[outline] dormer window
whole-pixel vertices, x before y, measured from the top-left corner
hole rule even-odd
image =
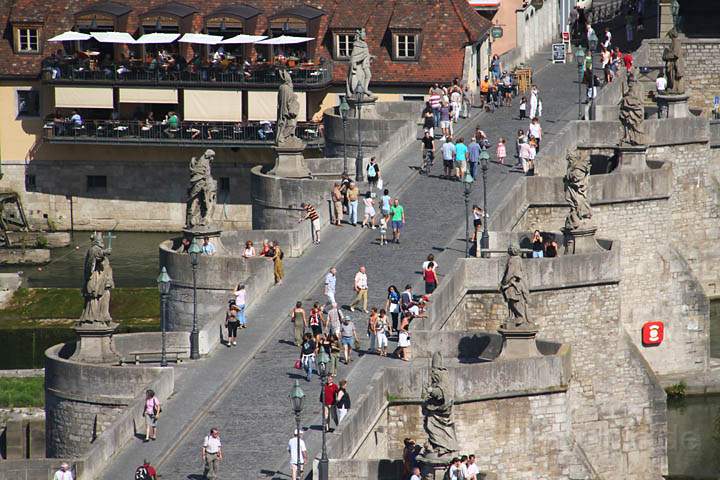
[[[341,60],[348,59],[350,56],[352,51],[355,32],[336,32],[334,35],[334,55],[335,59]]]
[[[14,27],[14,41],[15,51],[18,53],[24,53],[33,54],[40,53],[40,45],[41,25],[18,25]]]
[[[419,60],[420,46],[420,32],[416,31],[394,31],[392,36],[393,40],[393,60],[400,61],[415,61]]]

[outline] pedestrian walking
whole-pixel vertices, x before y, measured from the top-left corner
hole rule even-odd
[[[438,278],[435,269],[435,263],[431,260],[426,267],[423,272],[423,277],[425,284],[425,294],[428,295],[432,294],[437,287],[438,282]]]
[[[444,175],[440,178],[451,178],[453,175],[454,162],[456,153],[456,149],[451,137],[445,137],[445,140],[441,147],[441,149],[443,160]]]
[[[311,330],[313,338],[317,341],[319,340],[319,336],[323,333],[322,328],[323,317],[322,310],[317,302],[315,302],[309,313],[308,323]]]
[[[367,335],[370,341],[370,345],[368,351],[377,353],[376,340],[376,328],[378,313],[376,307],[372,307],[370,315],[368,320],[367,331]]]
[[[235,304],[237,308],[237,319],[239,323],[239,328],[247,328],[247,321],[245,313],[247,300],[247,293],[246,288],[244,284],[238,284],[234,293],[235,297]]]
[[[320,228],[320,224],[319,215],[316,208],[313,204],[307,203],[302,203],[300,207],[304,209],[304,213],[301,217],[298,222],[299,223],[305,220],[310,220],[311,226],[311,233],[313,241],[316,245],[320,243],[319,234]]]
[[[390,313],[392,322],[391,327],[391,333],[394,333],[398,331],[399,318],[400,308],[400,293],[395,285],[390,285],[388,288],[386,304],[384,309]]]
[[[333,213],[332,224],[337,226],[341,226],[341,221],[343,217],[343,195],[341,191],[340,184],[336,182],[333,186],[331,193],[331,197],[333,208]]]
[[[278,241],[274,241],[271,250],[272,257],[274,265],[274,276],[276,284],[281,284],[284,277],[284,268],[283,263],[284,253],[281,248]]]
[[[291,480],[300,480],[303,478],[304,466],[307,460],[307,449],[304,441],[302,438],[303,431],[294,430],[294,435],[288,442],[288,450],[290,457]]]
[[[148,442],[151,440],[156,440],[157,428],[157,421],[161,411],[161,405],[154,392],[151,388],[146,391],[146,397],[143,409],[143,414],[146,429],[144,442]]]
[[[496,148],[497,162],[504,166],[507,153],[506,144],[506,140],[504,137],[500,137]]]
[[[376,228],[375,224],[375,220],[376,211],[374,205],[374,195],[371,191],[367,191],[363,199],[364,212],[363,221],[361,227],[362,228],[368,227],[372,229]]]
[[[301,345],[300,357],[301,365],[306,373],[306,379],[309,383],[312,377],[312,373],[315,366],[315,361],[317,348],[317,344],[313,339],[312,333],[308,332],[304,334],[303,341]]]
[[[338,425],[344,418],[347,414],[351,406],[351,400],[349,395],[347,391],[347,380],[341,380],[339,384],[339,388],[336,397],[336,401],[337,417]]]
[[[475,179],[477,175],[477,168],[480,156],[481,149],[476,137],[472,137],[471,142],[468,146],[468,154],[469,172],[471,176]]]
[[[135,480],[157,480],[157,471],[145,458],[143,464],[137,467],[135,471]]]
[[[332,267],[328,272],[325,277],[324,285],[324,293],[327,299],[327,305],[332,305],[336,304],[335,294],[336,292],[336,274],[337,272],[336,267]]]
[[[327,336],[327,340],[329,344],[330,350],[329,354],[330,356],[330,362],[329,371],[332,375],[336,375],[338,371],[339,363],[339,355],[340,349],[339,340],[337,334],[333,333]]]
[[[398,347],[396,350],[396,356],[402,360],[407,362],[411,360],[410,345],[410,336],[406,327],[400,330],[398,337]]]
[[[379,182],[381,178],[380,173],[380,168],[376,161],[376,157],[371,157],[366,169],[367,180],[371,191],[377,187]]]
[[[355,310],[355,306],[362,304],[362,308],[363,312],[368,313],[367,306],[368,301],[367,297],[368,289],[368,281],[365,266],[360,266],[358,271],[355,276],[354,283],[354,289],[357,295],[350,305],[350,310],[354,312]]]
[[[387,356],[388,339],[387,334],[388,334],[389,326],[386,311],[385,309],[380,309],[375,325],[375,340],[377,352],[380,356]]]
[[[349,221],[352,226],[356,226],[357,222],[358,212],[358,200],[360,195],[358,186],[352,181],[349,186],[347,191],[348,209]]]
[[[531,88],[530,99],[529,101],[530,105],[529,118],[534,118],[538,115],[539,93],[537,88],[534,84]]]
[[[326,432],[332,432],[335,430],[330,427],[330,419],[332,418],[336,426],[338,425],[338,416],[336,410],[336,395],[339,390],[339,386],[335,384],[333,375],[327,375],[327,382],[324,387],[323,394],[323,415],[325,419],[325,428]]]
[[[237,316],[239,309],[235,304],[231,304],[228,309],[226,316],[225,325],[227,332],[228,337],[227,344],[228,348],[232,347],[233,345],[237,345],[236,340],[239,323]]]
[[[429,101],[432,111],[434,123],[434,128],[440,128],[440,122],[441,118],[440,109],[442,105],[442,91],[437,83],[430,90]],[[436,132],[434,132],[433,137]]]
[[[385,216],[381,216],[379,222],[379,232],[380,234],[379,243],[381,246],[387,244],[387,221]]]
[[[458,181],[462,181],[466,170],[467,155],[468,147],[464,144],[464,140],[461,136],[457,141],[455,148],[455,165],[457,172],[457,177]]]
[[[482,228],[484,213],[482,209],[477,205],[473,205],[472,209],[473,219],[473,224],[474,228],[472,237],[471,242],[474,243],[476,242],[478,234]]]
[[[400,243],[400,239],[401,231],[404,225],[406,220],[404,207],[400,204],[398,199],[395,197],[393,205],[391,208],[391,215],[393,234],[393,241],[398,244]]]
[[[527,99],[524,95],[521,99],[519,107],[519,120],[522,120],[526,118],[527,106]]]
[[[299,347],[302,344],[305,331],[307,327],[307,321],[305,311],[302,306],[302,302],[298,301],[295,305],[290,314],[294,332],[295,346]]]
[[[326,319],[327,317],[327,332],[332,335],[340,336],[340,329],[343,317],[342,313],[337,304],[333,302],[327,312]]]
[[[53,480],[73,480],[73,476],[69,464],[65,462],[60,464],[60,468],[56,471],[54,475]]]
[[[351,358],[351,353],[354,345],[359,342],[354,324],[349,317],[346,316],[343,320],[340,330],[341,336],[341,343],[343,347],[344,363],[347,364],[352,361]]]
[[[219,467],[223,457],[222,452],[222,444],[220,438],[220,431],[216,428],[212,428],[209,434],[204,439],[202,450],[202,460],[204,464],[204,477],[208,480],[212,480],[218,477]]]
[[[462,99],[462,90],[458,86],[454,86],[450,95],[450,102],[452,109],[452,121],[457,123],[459,118],[460,114]]]
[[[389,190],[385,189],[381,198],[381,214],[386,217],[386,221],[389,221],[390,212],[391,204],[391,198],[389,194]]]
[[[451,136],[452,134],[451,128],[452,124],[451,119],[452,112],[452,108],[447,101],[443,101],[442,105],[440,108],[440,124],[443,136],[447,138]]]

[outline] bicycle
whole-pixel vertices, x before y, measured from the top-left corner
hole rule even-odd
[[[431,170],[433,166],[434,160],[434,155],[433,151],[428,149],[423,149],[423,158],[420,170],[420,174],[428,175]]]

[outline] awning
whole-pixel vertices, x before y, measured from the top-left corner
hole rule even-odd
[[[215,45],[222,42],[223,38],[221,35],[212,35],[192,33],[185,33],[178,41],[181,43],[202,44],[207,45]]]
[[[253,121],[270,121],[275,122],[277,115],[277,91],[254,91],[250,90],[248,93],[248,120]],[[297,119],[302,122],[307,120],[306,102],[306,92],[294,92],[297,96],[300,107],[299,113]]]
[[[251,44],[259,42],[268,38],[267,36],[259,35],[250,35],[240,34],[222,41],[219,43],[226,44]]]
[[[176,89],[166,88],[123,88],[125,87],[119,89],[119,103],[131,103],[154,104],[178,104],[178,93]]]
[[[163,33],[153,32],[155,33],[144,34],[134,42],[140,44],[165,44],[172,43],[180,37],[180,34],[174,33]]]
[[[272,45],[283,45],[296,44],[303,43],[311,41],[316,39],[313,37],[300,37],[281,35],[281,36],[257,42],[257,44]]]
[[[113,43],[128,44],[132,44],[136,43],[135,39],[127,32],[91,32],[91,36],[97,40],[102,43]]]
[[[85,108],[101,108],[113,109],[113,87],[82,87],[58,86],[54,88],[55,100],[55,108],[70,108],[74,109]]]
[[[230,90],[184,89],[183,95],[184,101],[184,120],[195,121],[221,121],[236,122],[242,120],[242,92],[239,90]]]
[[[78,41],[82,41],[90,39],[91,35],[79,32],[71,31],[67,31],[48,40],[50,42]]]

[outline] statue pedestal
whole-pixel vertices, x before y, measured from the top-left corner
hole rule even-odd
[[[347,101],[350,107],[348,114],[348,118],[353,119],[358,119],[358,109],[359,107],[360,119],[366,119],[370,120],[375,119],[381,119],[377,112],[376,107],[377,97],[368,97],[366,96],[360,101],[354,98],[347,97]]]
[[[646,170],[647,170],[646,156],[647,150],[647,145],[619,145],[616,149],[616,153],[619,159],[618,171],[625,171],[640,172]]]
[[[185,228],[182,230],[185,237],[192,239],[196,237],[200,239],[207,237],[211,238],[218,237],[218,241],[222,231],[220,228],[214,225],[210,225],[206,226],[195,226],[191,228]]]
[[[78,337],[75,351],[70,360],[86,363],[109,364],[120,364],[122,358],[115,350],[112,341],[112,336],[119,324],[111,321],[109,325],[102,324],[86,323],[78,324],[74,329]]]
[[[502,351],[496,360],[512,360],[522,358],[528,358],[541,356],[536,344],[536,336],[539,330],[535,328],[501,328],[497,331],[502,335],[503,341]]]
[[[275,156],[275,167],[268,173],[271,175],[289,178],[306,178],[311,177],[311,173],[306,164],[303,154],[305,147],[304,142],[299,141],[289,145],[274,146]]]
[[[690,117],[691,115],[688,104],[689,95],[685,94],[658,94],[656,97],[656,102],[658,106],[658,118],[683,118]]]
[[[449,468],[453,455],[445,455],[444,457],[434,458],[429,458],[418,456],[416,459],[421,471],[421,476],[422,480],[444,480],[446,470]]]
[[[563,230],[566,237],[566,247],[565,252],[566,254],[589,253],[595,253],[603,250],[595,239],[595,235],[597,228],[596,226],[588,226],[575,229],[565,229]]]

